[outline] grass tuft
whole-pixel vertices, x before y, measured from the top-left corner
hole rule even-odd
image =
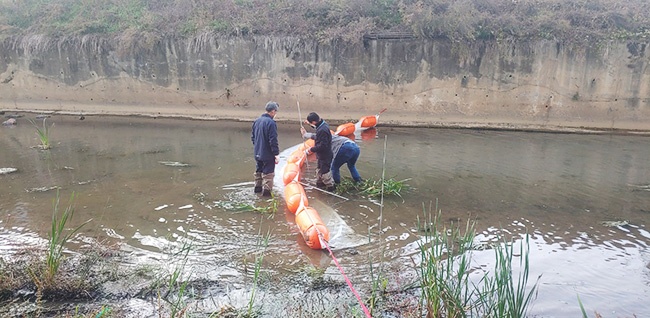
[[[66,225],[73,216],[74,214],[74,208],[73,203],[75,194],[73,192],[64,211],[59,215],[60,197],[58,189],[57,192],[56,197],[53,203],[53,212],[48,243],[48,249],[46,257],[46,282],[49,286],[54,283],[54,278],[58,272],[63,258],[63,250],[65,246],[79,229],[92,220],[89,220],[69,231],[65,232]]]
[[[53,124],[48,127],[46,123],[46,118],[44,118],[43,121],[42,128],[38,126],[34,120],[30,119],[29,120],[32,125],[36,128],[36,133],[39,139],[40,143],[39,147],[43,150],[47,150],[51,148],[50,139],[50,132],[49,128],[53,126]]]

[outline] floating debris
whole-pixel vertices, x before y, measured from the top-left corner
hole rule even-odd
[[[9,119],[3,122],[2,123],[3,126],[9,126],[16,125],[16,119],[12,118]]]
[[[201,203],[205,202],[207,194],[200,192],[198,193],[193,194],[194,199]]]
[[[272,212],[272,206],[262,207],[255,206],[254,203],[249,203],[226,201],[214,201],[212,207],[220,208],[228,211],[235,212],[249,212],[268,213]]]
[[[50,187],[36,187],[38,188],[25,189],[27,193],[40,192],[46,192],[51,190],[60,189],[62,188],[58,186],[52,186]]]
[[[603,221],[600,223],[604,226],[609,227],[616,227],[625,226],[629,225],[629,221],[625,220],[620,220],[622,221]]]
[[[159,161],[159,163],[165,165],[165,166],[176,167],[190,167],[191,165],[189,164],[176,161]]]
[[[170,149],[166,148],[164,149],[153,149],[142,152],[142,154],[158,154],[165,153],[170,151]]]
[[[186,205],[185,205],[178,208],[179,210],[192,208],[194,206],[190,204]]]
[[[9,167],[10,168],[0,168],[0,175],[2,175],[12,173],[18,171],[18,169]]]
[[[158,211],[168,207],[170,205],[164,204],[166,205],[159,206],[154,209],[154,210]]]
[[[628,186],[635,188],[631,191],[650,191],[650,185],[640,185],[628,184]]]

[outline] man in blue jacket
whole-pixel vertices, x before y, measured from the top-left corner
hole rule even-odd
[[[329,126],[326,121],[320,118],[318,114],[312,111],[307,117],[306,121],[311,127],[316,129],[315,138],[315,146],[306,150],[306,154],[316,153],[317,159],[317,178],[316,185],[321,188],[324,188],[328,191],[334,191],[334,181],[330,169],[333,157],[332,148],[331,150],[332,135]],[[305,136],[306,131],[301,127],[301,133]]]
[[[256,168],[254,176],[255,183],[254,192],[259,193],[261,192],[263,196],[270,196],[273,188],[273,183],[275,166],[278,162],[279,149],[277,127],[274,118],[279,108],[278,102],[269,101],[264,109],[267,111],[254,121],[252,128],[252,133],[251,138],[254,148],[254,154],[256,162]]]

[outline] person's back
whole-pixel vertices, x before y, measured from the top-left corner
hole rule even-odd
[[[255,160],[267,160],[274,159],[275,155],[279,154],[279,147],[277,139],[277,127],[276,123],[271,116],[265,113],[255,120],[252,127],[252,134],[251,138],[254,146],[254,152]]]
[[[254,147],[254,155],[256,162],[254,193],[261,193],[266,196],[270,195],[273,188],[273,182],[275,166],[278,162],[279,149],[277,129],[277,125],[273,119],[278,110],[279,106],[277,102],[268,102],[265,107],[266,113],[262,114],[259,118],[255,120],[252,126],[251,140]]]
[[[341,146],[345,143],[348,142],[353,142],[354,144],[354,141],[347,137],[340,136],[335,134],[333,134],[331,144],[332,144],[331,149],[332,149],[333,157],[335,157],[339,151]]]
[[[333,158],[331,166],[332,178],[337,185],[341,182],[340,172],[340,168],[343,164],[347,164],[349,170],[354,181],[358,182],[362,181],[361,177],[356,168],[356,162],[360,154],[360,149],[354,141],[346,137],[336,135],[332,135],[332,146]]]

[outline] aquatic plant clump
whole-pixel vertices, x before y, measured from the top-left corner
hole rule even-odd
[[[387,196],[396,196],[401,197],[401,193],[409,188],[409,186],[406,182],[411,179],[398,180],[392,179],[377,180],[365,179],[360,182],[355,182],[349,178],[342,178],[341,183],[337,185],[336,192],[339,193],[350,193],[375,198],[379,197],[383,194]]]
[[[229,200],[223,201],[215,201],[213,206],[227,211],[234,212],[254,212],[264,214],[274,215],[278,211],[279,207],[279,200],[272,194],[271,198],[266,200],[267,204],[266,206],[258,206],[253,203],[243,202],[234,202]]]

